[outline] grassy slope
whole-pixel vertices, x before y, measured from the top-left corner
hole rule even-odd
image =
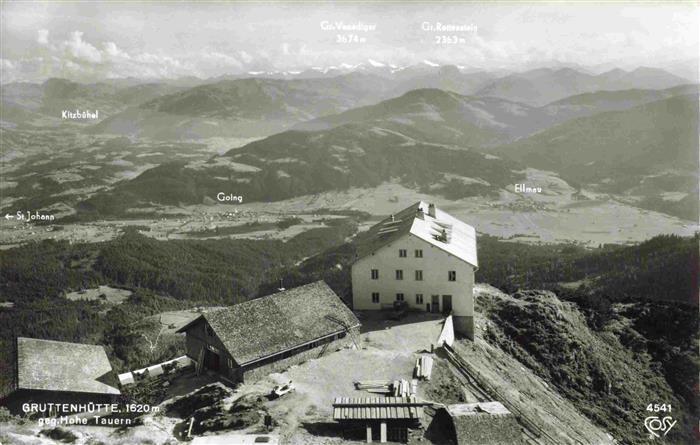
[[[461,357],[469,361],[472,368],[478,373],[480,381],[485,381],[513,406],[517,408],[531,422],[538,426],[558,442],[564,444],[607,444],[612,442],[604,430],[580,412],[577,406],[557,391],[555,387],[549,384],[546,378],[527,368],[506,349],[495,343],[488,341],[478,341],[474,342],[461,340],[455,344],[455,349]],[[479,317],[476,324],[482,324],[483,322]]]
[[[540,291],[526,291],[509,296],[492,289],[480,289],[477,300],[479,309],[490,321],[486,325],[485,339],[499,346],[554,386],[583,413],[610,432],[623,443],[646,443],[647,436],[640,426],[649,414],[645,409],[649,403],[671,403],[674,408],[674,419],[679,420],[679,427],[671,432],[668,437],[674,443],[686,443],[692,436],[692,421],[695,411],[690,404],[676,395],[672,387],[656,369],[652,358],[647,354],[634,352],[623,345],[613,332],[606,330],[597,332],[590,329],[583,314],[575,304],[561,301],[553,293]]]

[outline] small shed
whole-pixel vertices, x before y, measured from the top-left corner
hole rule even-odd
[[[83,403],[113,403],[120,394],[116,377],[103,347],[98,345],[82,344],[22,337],[18,337],[16,345],[16,366],[14,378],[14,391],[1,402],[13,412],[20,412],[22,404],[47,402],[76,404]]]
[[[522,429],[513,415],[499,402],[485,402],[451,405],[438,409],[429,427],[426,435],[433,440],[456,445],[514,445],[523,443]]]
[[[399,442],[407,442],[408,436],[408,429],[420,427],[420,422],[426,402],[420,401],[414,396],[407,397],[397,397],[357,398],[339,397],[334,400],[333,407],[333,419],[342,425],[345,436],[364,436],[369,444],[375,439],[384,444],[388,440]]]

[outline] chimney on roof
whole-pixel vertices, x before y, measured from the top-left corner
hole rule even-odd
[[[429,216],[435,218],[436,216],[436,212],[435,205],[432,203],[429,204],[428,212]]]
[[[391,222],[394,222],[395,220],[394,214],[391,214],[390,216]]]

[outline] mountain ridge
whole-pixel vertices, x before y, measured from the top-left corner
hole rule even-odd
[[[688,79],[682,78],[657,68],[640,67],[632,71],[625,71],[620,69],[608,71],[597,75],[582,72],[569,68],[556,69],[546,68],[511,74],[497,79],[475,93],[480,96],[493,96],[513,100],[535,106],[541,106],[571,96],[588,92],[603,90],[640,89],[664,89],[690,83]]]

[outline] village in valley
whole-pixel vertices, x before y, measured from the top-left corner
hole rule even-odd
[[[148,443],[237,444],[260,443],[283,444],[386,443],[466,444],[575,443],[577,436],[613,441],[593,426],[553,439],[542,415],[525,410],[522,397],[505,396],[498,383],[478,369],[468,348],[483,348],[483,320],[475,319],[474,272],[478,266],[475,228],[422,200],[385,218],[358,237],[358,254],[352,266],[352,301],[344,302],[324,281],[317,281],[227,307],[203,307],[187,313],[157,333],[184,337],[185,355],[120,374],[113,371],[102,346],[17,337],[16,389],[3,403],[12,412],[39,421],[24,428],[53,427],[54,439],[65,435],[78,443],[96,443],[89,440],[116,443]],[[583,418],[556,420],[575,430],[576,422],[587,423]],[[160,393],[162,402],[152,405],[147,402],[152,391]],[[541,384],[539,398],[557,398]],[[477,293],[491,290],[477,286]]]

